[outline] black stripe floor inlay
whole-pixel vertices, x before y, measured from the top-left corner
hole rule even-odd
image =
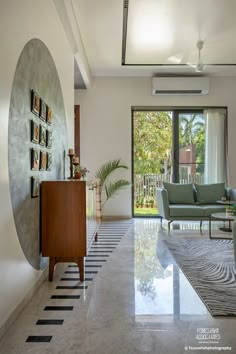
[[[72,306],[46,306],[44,309],[44,311],[72,311],[74,307]]]
[[[100,241],[98,244],[98,246],[118,246],[118,243],[116,243],[121,241]]]
[[[107,241],[103,240],[101,241],[100,241],[97,243],[93,243],[93,247],[95,246],[99,247],[108,248],[105,246],[112,246],[116,248],[117,244],[118,246],[120,241],[106,240]]]
[[[102,233],[98,234],[98,241],[100,237],[105,237],[118,238],[122,238],[125,236],[121,234],[115,234],[112,232],[110,233]]]
[[[79,271],[66,271],[63,273],[68,274],[79,274]],[[97,271],[85,271],[85,274],[96,274],[99,272]]]
[[[108,260],[104,259],[86,259],[86,262],[105,262]]]
[[[107,242],[117,242],[117,243],[121,241],[121,239],[107,238],[102,238],[98,241],[93,243],[95,245],[99,245],[99,243],[104,242],[102,243]]]
[[[84,289],[86,289],[89,287],[87,286],[57,286],[56,289],[82,289],[80,290]]]
[[[108,246],[109,247],[103,246],[91,246],[90,250],[91,249],[116,249],[116,247]]]
[[[107,252],[111,253],[114,251],[110,250],[100,250],[102,249],[96,250],[92,249],[91,251],[91,248],[89,254],[93,253],[106,253]],[[101,255],[104,256],[103,254]]]
[[[100,236],[98,240],[99,241],[93,241],[95,242],[99,242],[100,239],[106,239],[121,240],[122,238],[123,237],[115,236],[110,236],[106,235],[108,236]]]
[[[26,340],[26,342],[50,342],[52,338],[52,336],[29,336]]]
[[[80,295],[53,295],[52,294],[51,299],[80,299]]]
[[[62,319],[39,319],[36,323],[36,325],[62,325],[64,322],[64,320]]]
[[[103,266],[101,265],[86,265],[85,268],[92,267],[97,267],[101,268]],[[78,266],[76,265],[68,265],[69,268],[78,268]]]
[[[59,280],[64,281],[80,281],[80,278],[62,278]],[[85,278],[85,281],[91,281],[94,279],[92,278]]]
[[[85,257],[87,258],[88,257],[109,257],[109,255],[107,254],[89,254]]]

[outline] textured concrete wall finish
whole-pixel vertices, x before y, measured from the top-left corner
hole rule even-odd
[[[43,269],[47,264],[47,259],[40,256],[39,213],[39,208],[40,198],[31,198],[30,180],[31,176],[38,176],[40,181],[44,180],[63,179],[65,175],[65,152],[68,148],[67,139],[67,132],[65,112],[62,93],[59,79],[53,59],[44,43],[37,39],[32,39],[25,46],[20,56],[13,81],[9,115],[8,153],[9,169],[9,175],[12,205],[15,224],[19,240],[23,251],[29,263],[36,269]],[[53,141],[51,150],[31,142],[31,132],[30,125],[31,119],[45,126],[48,126],[31,112],[31,99],[30,90],[34,89],[45,101],[51,108],[53,112],[53,123],[49,128],[52,132]],[[51,171],[32,171],[30,153],[32,147],[45,151],[51,152],[53,161]]]

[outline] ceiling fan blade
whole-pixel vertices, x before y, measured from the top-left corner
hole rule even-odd
[[[188,62],[185,64],[194,68],[196,68],[196,64]]]
[[[172,63],[175,64],[180,64],[183,58],[183,53],[177,53],[169,57],[168,58],[167,60]]]

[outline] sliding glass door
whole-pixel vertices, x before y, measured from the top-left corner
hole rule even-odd
[[[174,182],[183,183],[190,183],[194,182],[199,183],[204,183],[205,149],[205,143],[206,139],[205,135],[206,127],[206,120],[203,111],[199,110],[191,111],[175,111],[174,115],[176,120],[175,125],[176,126],[175,131],[176,140],[174,141],[176,154],[173,156],[176,173],[175,174]]]
[[[132,117],[132,164],[133,186],[133,216],[156,216],[158,213],[158,205],[156,205],[156,187],[161,186],[163,181],[181,183],[210,183],[227,181],[226,152],[226,145],[227,141],[226,136],[226,109],[192,109],[159,110],[134,110]]]
[[[132,148],[133,162],[132,166],[133,172],[133,216],[156,216],[158,212],[156,202],[156,187],[162,185],[162,181],[172,181],[172,143],[173,139],[172,134],[172,111],[133,111],[133,125]]]

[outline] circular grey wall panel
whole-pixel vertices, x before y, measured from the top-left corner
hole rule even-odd
[[[25,46],[18,61],[13,82],[10,105],[9,116],[8,139],[8,151],[9,177],[12,206],[15,224],[20,244],[25,255],[29,263],[36,269],[43,269],[47,264],[48,259],[41,257],[40,234],[40,197],[31,198],[31,176],[38,177],[40,181],[44,180],[63,179],[65,176],[65,152],[67,149],[67,132],[65,112],[63,98],[58,74],[52,57],[49,51],[42,41],[35,39],[31,39]],[[31,112],[31,92],[32,88],[36,92],[47,105],[51,108],[53,115],[52,124],[50,125],[35,114]],[[32,148],[51,154],[52,160],[51,170],[31,170],[31,152]],[[31,141],[31,127],[32,121],[52,133],[52,144],[51,149],[39,144]]]

